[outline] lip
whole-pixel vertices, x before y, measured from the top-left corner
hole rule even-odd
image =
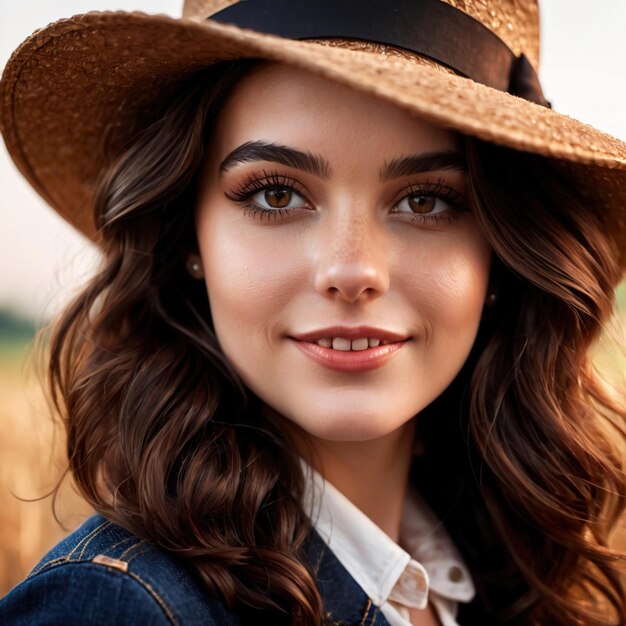
[[[391,331],[370,326],[363,325],[358,327],[335,326],[315,330],[291,336],[297,341],[310,342],[315,342],[320,339],[332,337],[343,337],[349,339],[353,339],[362,337],[375,338],[390,343],[402,342],[408,339],[408,337]]]
[[[401,349],[410,338],[393,332],[368,326],[351,327],[334,326],[305,333],[290,337],[304,354],[318,364],[333,370],[347,372],[362,372],[376,369],[383,366],[391,357],[394,353]],[[341,351],[319,346],[315,341],[329,337],[342,337],[350,339],[362,337],[375,338],[389,343],[360,351]]]

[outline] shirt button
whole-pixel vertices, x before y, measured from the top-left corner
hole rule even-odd
[[[454,565],[449,568],[448,573],[448,577],[450,581],[455,583],[459,582],[463,577],[463,570],[458,566]]]

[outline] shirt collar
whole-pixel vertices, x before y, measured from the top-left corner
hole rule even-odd
[[[317,531],[349,573],[374,602],[380,606],[390,599],[418,608],[424,608],[431,592],[450,600],[468,602],[474,597],[475,592],[470,573],[444,527],[412,487],[407,490],[400,530],[400,541],[408,550],[403,549],[337,489],[301,458],[305,481],[303,507]]]

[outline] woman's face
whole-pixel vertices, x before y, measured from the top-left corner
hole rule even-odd
[[[309,434],[326,440],[353,441],[380,438],[405,424],[445,390],[465,362],[476,335],[486,295],[491,252],[467,206],[466,174],[455,136],[388,104],[304,71],[270,63],[238,83],[218,120],[206,164],[196,214],[197,236],[215,331],[222,349],[248,387],[266,403]]]

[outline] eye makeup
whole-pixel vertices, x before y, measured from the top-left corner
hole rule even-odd
[[[227,199],[241,206],[245,215],[267,221],[278,220],[292,215],[302,210],[311,211],[315,209],[304,188],[295,178],[275,171],[263,170],[259,173],[249,174],[243,181],[224,194]],[[400,215],[407,221],[424,225],[436,226],[452,222],[459,212],[468,211],[468,203],[464,195],[440,177],[433,180],[423,180],[404,187],[397,195],[389,213]]]

